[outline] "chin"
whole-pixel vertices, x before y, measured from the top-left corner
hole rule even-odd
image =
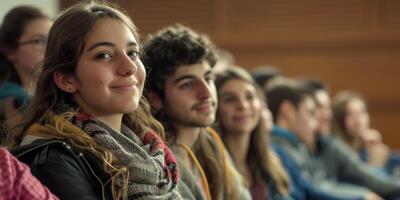
[[[119,109],[123,112],[120,113],[135,113],[133,112],[137,111],[138,107],[137,105],[135,106],[126,107]]]

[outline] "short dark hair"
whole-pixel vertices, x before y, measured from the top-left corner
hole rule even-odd
[[[305,78],[307,79],[303,79],[303,81],[309,89],[315,93],[316,92],[320,90],[322,90],[327,91],[328,89],[328,88],[321,80],[317,79],[309,78]]]
[[[267,103],[270,110],[273,116],[275,123],[278,118],[278,113],[282,103],[285,101],[289,101],[296,108],[298,108],[299,104],[303,102],[304,98],[308,96],[313,97],[312,92],[305,84],[304,82],[296,80],[286,79],[281,81],[277,84],[273,85],[267,90],[266,95],[268,100]]]
[[[207,37],[197,33],[187,27],[180,24],[177,24],[161,30],[156,35],[150,35],[149,39],[143,44],[143,48],[142,61],[148,70],[148,74],[146,86],[145,85],[147,91],[153,91],[162,98],[164,97],[164,85],[167,78],[174,73],[177,68],[183,65],[188,65],[200,63],[203,61],[207,61],[212,68],[216,63],[215,47]]]
[[[262,88],[264,89],[266,84],[275,77],[282,76],[282,74],[280,70],[276,68],[269,66],[261,66],[263,67],[259,67],[251,71],[251,74],[256,83]]]

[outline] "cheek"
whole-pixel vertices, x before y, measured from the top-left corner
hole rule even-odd
[[[353,129],[354,124],[354,120],[353,117],[349,116],[348,115],[345,119],[344,124],[345,124],[345,128],[349,130],[352,129]]]
[[[254,110],[255,109],[258,113],[258,115],[260,115],[262,110],[262,106],[263,106],[260,100],[256,100],[251,104]]]
[[[105,75],[101,73],[93,73],[93,71],[88,71],[84,70],[86,71],[80,71],[77,76],[78,76],[78,81],[80,88],[80,90],[85,90],[88,92],[94,92],[98,91],[99,92],[105,88],[106,84],[107,77],[103,76]]]
[[[28,59],[33,61],[37,61],[37,62],[44,58],[44,52],[38,49],[34,49],[33,47],[28,49],[28,48],[21,52],[20,56],[23,58]]]
[[[228,122],[231,120],[229,120],[232,113],[232,111],[228,108],[224,106],[220,106],[220,108],[218,110],[218,114],[219,120],[222,126],[225,126],[230,123]]]
[[[142,63],[141,62],[137,62],[137,67],[138,65],[137,72],[135,75],[135,76],[138,80],[139,81],[142,83],[144,83],[144,81],[146,77],[146,71]]]
[[[210,83],[209,88],[210,88],[211,98],[216,102],[218,101],[217,97],[217,93],[216,88],[214,83]]]
[[[364,124],[365,125],[369,125],[369,117],[366,113],[364,116],[363,114],[362,121]]]

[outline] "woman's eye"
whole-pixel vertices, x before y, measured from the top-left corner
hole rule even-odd
[[[223,102],[227,103],[235,101],[235,98],[233,97],[225,97],[227,98],[223,98],[222,101]]]
[[[246,99],[247,97],[247,101],[248,99],[250,101],[254,99],[254,96],[252,95],[247,95]]]
[[[99,59],[107,59],[111,58],[111,55],[107,53],[100,53],[96,55],[96,58]]]
[[[130,51],[126,54],[133,59],[135,59],[139,56],[139,52],[137,51]]]

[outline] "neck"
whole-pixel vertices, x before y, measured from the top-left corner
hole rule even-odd
[[[201,131],[202,127],[192,127],[181,125],[174,124],[175,129],[177,138],[177,143],[179,144],[183,144],[189,147],[193,147],[192,146],[197,139]]]
[[[29,91],[30,87],[30,83],[31,79],[32,76],[28,73],[21,70],[18,70],[17,68],[18,76],[20,78],[22,87],[26,90]]]
[[[250,139],[251,133],[236,133],[234,134],[224,133],[225,137],[224,138],[224,143],[225,141],[227,147],[230,151],[231,155],[237,169],[244,179],[244,184],[246,187],[250,187],[253,180],[253,179],[247,160],[247,155],[248,155]]]
[[[291,130],[288,122],[287,121],[287,120],[280,118],[279,117],[276,121],[276,125],[281,128],[288,130]]]
[[[235,134],[229,133],[224,133],[224,141],[226,144],[237,167],[243,166],[247,166],[247,155],[249,150],[249,146],[251,133],[233,133]]]
[[[119,114],[117,115],[106,116],[96,117],[96,118],[110,127],[114,129],[119,132],[121,131],[122,119],[122,115],[124,114]]]
[[[362,147],[362,142],[359,140],[352,138],[353,139],[349,139],[347,143],[348,143],[351,148],[356,152],[358,153]]]

